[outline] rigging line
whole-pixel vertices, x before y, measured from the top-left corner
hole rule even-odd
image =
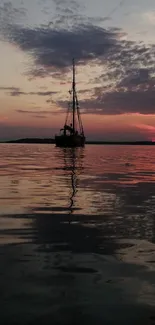
[[[77,94],[75,94],[76,98],[76,102],[77,110],[78,119],[80,130],[80,131],[83,135],[84,133],[82,122],[80,113],[79,109],[79,105],[78,101]]]
[[[84,136],[84,131],[82,121],[80,112],[79,107],[78,101],[77,100],[77,105],[78,109],[77,110],[78,114],[78,118],[80,127],[80,131]]]
[[[67,110],[67,115],[66,116],[65,124],[67,124],[69,113],[70,112],[70,100],[68,104],[68,110]],[[69,92],[70,93],[70,92]],[[70,95],[71,95],[71,94]]]
[[[119,8],[120,6],[121,8],[124,4],[126,0],[121,0],[118,5],[113,8],[109,13],[109,14],[104,17],[106,19],[111,17]]]
[[[68,103],[68,108],[66,117],[65,124],[66,125],[68,120],[69,112],[70,108]]]
[[[84,133],[84,132],[81,118],[80,113],[78,110],[78,118],[80,127],[80,131],[83,135]]]

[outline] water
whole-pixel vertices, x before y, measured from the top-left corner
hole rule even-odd
[[[0,276],[1,308],[0,320],[4,324],[31,324],[35,323],[54,324],[121,324],[154,324],[155,290],[155,217],[155,148],[150,146],[97,146],[89,145],[84,148],[74,149],[63,149],[50,145],[0,144]]]

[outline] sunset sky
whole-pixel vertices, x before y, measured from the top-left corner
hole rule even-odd
[[[71,72],[72,59],[74,56],[76,62],[77,84],[78,97],[80,104],[85,132],[87,139],[110,140],[155,140],[155,0],[149,0],[72,0],[14,0],[10,1],[0,0],[0,140],[23,137],[53,137],[63,125],[72,77]]]

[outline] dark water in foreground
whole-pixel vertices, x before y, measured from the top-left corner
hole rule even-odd
[[[0,144],[0,302],[0,323],[5,324],[115,324],[155,324],[155,318],[155,148],[144,146],[87,146],[83,149],[59,149],[51,145],[24,145],[16,144],[6,145]]]

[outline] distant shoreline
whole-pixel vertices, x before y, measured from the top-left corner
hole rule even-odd
[[[104,145],[155,145],[155,142],[151,141],[86,141],[86,144]],[[22,139],[18,139],[14,140],[2,141],[0,143],[15,143],[36,144],[55,144],[55,140],[51,138],[26,138]]]

